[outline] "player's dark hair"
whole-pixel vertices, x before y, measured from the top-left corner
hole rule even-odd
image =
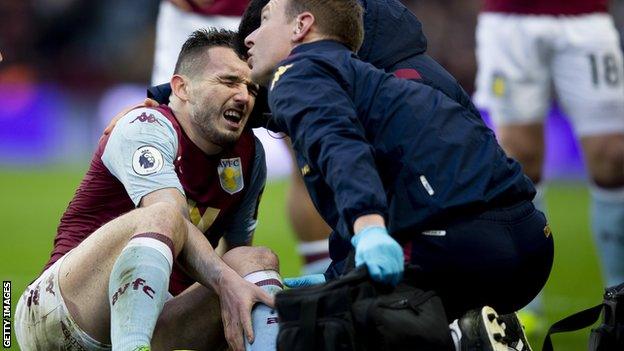
[[[189,37],[183,45],[179,54],[177,62],[174,70],[174,74],[185,74],[189,75],[198,74],[205,68],[208,62],[208,57],[207,50],[214,47],[223,47],[234,48],[234,44],[236,33],[228,30],[212,28],[195,30]]]
[[[244,41],[247,36],[260,27],[261,21],[261,14],[263,7],[268,4],[269,0],[251,0],[248,5],[241,19],[235,41],[235,49],[241,57],[247,57],[247,48]]]
[[[314,15],[319,30],[323,35],[347,45],[353,52],[357,52],[362,44],[364,35],[363,14],[363,8],[357,0],[289,0],[285,10],[287,17],[295,17],[300,13],[308,11]]]

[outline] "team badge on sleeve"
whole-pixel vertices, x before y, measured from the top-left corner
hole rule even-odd
[[[238,158],[221,159],[218,167],[218,171],[220,183],[221,186],[227,193],[232,194],[236,193],[242,190],[244,186],[244,182],[243,178],[241,161],[240,157],[236,157]]]
[[[133,157],[132,163],[133,169],[137,174],[142,175],[147,175],[155,173],[162,169],[163,165],[163,157],[160,151],[154,147],[150,146],[142,146],[135,151]]]
[[[274,90],[273,89],[275,85],[283,74],[290,68],[294,65],[293,64],[289,64],[289,65],[280,66],[276,71],[274,74],[273,79],[271,83],[270,90]]]

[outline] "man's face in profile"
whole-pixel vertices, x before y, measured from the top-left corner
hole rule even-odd
[[[249,49],[247,62],[251,69],[251,77],[254,82],[266,86],[270,80],[271,75],[278,63],[288,57],[293,47],[292,35],[295,28],[295,18],[287,18],[285,11],[289,0],[272,0],[262,9],[261,16],[261,23],[259,27],[245,38],[245,43]]]

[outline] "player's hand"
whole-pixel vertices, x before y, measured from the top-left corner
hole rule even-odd
[[[118,121],[121,118],[132,110],[143,107],[158,107],[159,103],[153,99],[147,98],[141,103],[137,104],[131,106],[124,109],[116,115],[113,118],[106,127],[103,133],[103,137],[110,134]]]
[[[355,261],[356,267],[366,265],[370,276],[375,281],[387,284],[396,285],[401,279],[404,270],[403,257],[403,251],[401,247],[388,233],[386,228],[382,226],[367,226],[352,237],[351,242],[355,249]]]
[[[285,278],[284,283],[287,287],[292,288],[311,286],[321,284],[326,282],[325,274],[312,274],[310,275],[305,275],[293,278]]]
[[[246,281],[233,271],[227,270],[224,271],[219,283],[219,292],[221,312],[224,329],[225,338],[231,350],[236,351],[244,351],[245,349],[243,337],[246,336],[249,343],[253,343],[254,338],[252,326],[251,311],[255,303],[260,302],[272,308],[274,307],[274,298],[256,285]]]

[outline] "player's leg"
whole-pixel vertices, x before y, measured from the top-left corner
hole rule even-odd
[[[592,208],[591,212],[592,228],[602,262],[603,274],[607,286],[612,286],[624,282],[624,263],[622,259],[624,255],[624,132],[617,134],[594,136],[586,136],[581,139],[585,155],[586,162],[593,184],[590,188],[591,194]]]
[[[152,349],[157,350],[187,349],[198,350],[219,350],[228,347],[224,337],[218,297],[214,292],[196,283],[179,295],[166,302],[163,310],[158,320],[152,341]],[[268,249],[260,247],[240,247],[228,251],[223,257],[224,261],[238,273],[247,279],[261,286],[271,294],[281,290],[281,279],[278,273],[279,264],[276,256]],[[274,350],[278,326],[276,316],[268,307],[259,304],[255,306],[252,313],[255,342],[249,350]]]
[[[314,206],[306,189],[302,177],[300,168],[297,163],[293,153],[292,145],[287,141],[293,162],[290,185],[287,195],[287,206],[288,216],[292,227],[298,240],[298,251],[304,260],[303,273],[307,274],[324,273],[330,262],[328,244],[328,237],[331,232],[331,228],[323,220]]]
[[[509,157],[516,159],[522,166],[524,173],[532,180],[536,187],[537,193],[534,202],[535,206],[542,211],[545,211],[543,196],[542,171],[544,156],[544,126],[542,121],[523,124],[499,124],[496,129],[496,133],[500,144]]]
[[[520,162],[524,172],[534,183],[538,191],[534,203],[539,210],[544,210],[542,188],[541,184],[544,149],[543,121],[550,102],[550,76],[548,58],[543,37],[547,32],[548,19],[523,16],[511,16],[485,13],[480,15],[476,33],[477,43],[476,51],[478,66],[475,99],[478,106],[486,108],[495,124],[497,137],[506,153]],[[527,51],[533,54],[526,55]]]
[[[604,273],[607,285],[616,285],[624,280],[624,203],[624,75],[622,67],[623,63],[619,37],[611,18],[606,14],[596,14],[565,19],[566,33],[570,33],[569,38],[562,43],[555,58],[554,67],[554,80],[563,107],[572,120],[576,134],[580,137],[589,174],[592,181],[591,191],[592,211],[591,216],[593,232],[602,261]]]
[[[499,142],[507,154],[519,161],[528,177],[534,182],[537,192],[533,201],[536,208],[544,212],[544,187],[541,182],[544,151],[543,121],[550,103],[550,76],[546,37],[550,34],[548,28],[552,18],[545,16],[510,16],[495,14],[481,14],[477,29],[477,59],[478,65],[476,103],[487,108],[496,127],[496,132]],[[540,318],[542,307],[541,294],[522,312],[529,333],[533,333],[542,328]]]
[[[186,226],[182,216],[174,206],[166,203],[158,203],[147,207],[134,210],[104,225],[92,234],[66,256],[60,267],[59,278],[60,289],[69,313],[80,329],[99,342],[110,343],[112,334],[113,344],[148,344],[154,326],[166,297],[172,261],[182,248],[186,239]]]

